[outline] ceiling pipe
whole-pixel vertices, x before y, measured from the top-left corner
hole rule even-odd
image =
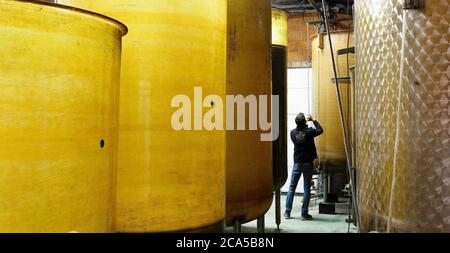
[[[308,0],[309,3],[313,6],[316,11],[318,11],[322,18],[324,18],[324,13],[321,9],[319,5],[314,1],[316,0]]]
[[[331,24],[336,24],[338,22],[351,21],[354,19],[350,18],[339,18],[337,19],[330,19],[327,21]],[[326,22],[323,20],[307,20],[309,21],[305,21],[309,24],[314,25],[318,25],[323,24]]]
[[[312,8],[310,9],[314,8],[309,4],[291,4],[287,5],[281,4],[273,4],[273,7],[281,9],[292,9],[307,8]]]

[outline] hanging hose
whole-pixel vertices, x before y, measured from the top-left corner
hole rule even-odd
[[[406,12],[407,11],[403,10],[402,23],[402,40],[400,56],[401,61],[400,65],[399,74],[399,79],[398,98],[397,111],[396,132],[394,148],[393,165],[393,173],[391,183],[389,206],[387,226],[387,233],[391,233],[391,227],[392,215],[394,207],[394,198],[395,194],[394,194],[396,187],[396,183],[398,163],[398,153],[400,141],[401,119],[402,98],[403,92],[403,82],[404,76],[403,74],[405,66],[404,57],[405,59],[406,35]]]
[[[325,24],[330,48],[332,64],[333,65],[334,77],[336,87],[336,91],[338,102],[341,126],[343,131],[343,139],[345,150],[346,159],[348,174],[350,179],[350,183],[352,195],[352,201],[355,207],[355,213],[357,220],[358,233],[360,230],[360,220],[358,204],[356,198],[356,186],[354,182],[351,169],[352,167],[347,140],[347,133],[346,122],[344,117],[340,91],[336,65],[334,54],[333,46],[328,18],[328,15],[326,7],[325,0],[322,0],[322,8],[323,8],[322,12],[325,20]]]

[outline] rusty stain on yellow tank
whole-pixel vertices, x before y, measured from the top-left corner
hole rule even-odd
[[[326,34],[313,36],[311,41],[312,49],[312,68],[313,82],[312,93],[313,99],[312,114],[321,124],[324,129],[324,134],[317,138],[316,142],[319,159],[322,161],[335,162],[340,163],[345,160],[345,147],[344,149],[342,130],[339,115],[339,110],[335,84],[333,80],[334,76],[329,47],[328,39]],[[347,48],[348,43],[350,47],[354,46],[353,37],[353,32],[349,37],[348,32],[335,32],[331,34],[336,62],[338,67],[338,77],[349,77],[349,67],[355,64],[355,59],[353,54],[349,54],[349,61],[347,64],[347,55],[342,55],[338,57],[336,52],[337,50]],[[350,81],[340,81],[341,96],[346,123],[349,124],[349,113],[350,107],[349,94],[350,90],[349,87]],[[323,49],[319,48],[321,36],[323,37]]]
[[[117,147],[118,107],[121,38],[127,31],[122,24],[96,14],[30,1],[12,1],[0,0],[0,47],[2,51],[0,58],[0,167],[0,232],[110,232],[112,216],[112,189]]]
[[[250,94],[257,95],[271,95],[271,0],[228,0],[228,59],[227,94],[236,95],[241,94],[246,96]],[[227,131],[227,223],[231,224],[236,221],[245,222],[252,220],[265,213],[270,207],[272,200],[272,142],[260,142],[261,131]]]
[[[175,131],[171,125],[171,117],[176,108],[171,107],[171,99],[176,95],[187,94],[193,102],[193,91],[195,86],[202,86],[204,94],[225,95],[226,69],[226,0],[173,0],[169,1],[151,0],[98,0],[94,1],[72,0],[61,0],[62,3],[92,10],[122,20],[129,28],[129,34],[124,40],[123,63],[121,85],[120,112],[119,154],[117,179],[116,230],[122,232],[162,232],[195,229],[222,223],[225,216],[225,131]]]

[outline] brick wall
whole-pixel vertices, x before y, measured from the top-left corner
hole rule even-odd
[[[309,41],[308,37],[314,35],[317,31],[317,27],[313,25],[309,25],[309,33],[306,31],[308,30],[306,21],[311,20],[315,20],[319,19],[318,13],[306,13],[304,14],[290,14],[288,21],[288,67],[302,67],[309,66],[311,61],[311,53]]]
[[[313,25],[307,25],[307,21],[314,20],[319,20],[320,18],[319,14],[315,12],[310,13],[300,14],[290,14],[288,21],[288,68],[303,67],[310,67],[311,61],[311,54],[310,37],[317,33],[317,26]],[[348,22],[341,22],[331,29],[340,30],[348,30]],[[337,15],[341,18],[346,17],[346,15]],[[350,29],[352,29],[352,24],[350,24]]]

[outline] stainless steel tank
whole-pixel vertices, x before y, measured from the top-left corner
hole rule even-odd
[[[449,1],[421,1],[419,9],[404,9],[403,0],[382,0],[378,1],[360,0],[355,2],[355,19],[357,56],[355,94],[357,147],[356,157],[358,196],[363,232],[375,230],[382,232],[450,232],[450,157],[449,68]]]

